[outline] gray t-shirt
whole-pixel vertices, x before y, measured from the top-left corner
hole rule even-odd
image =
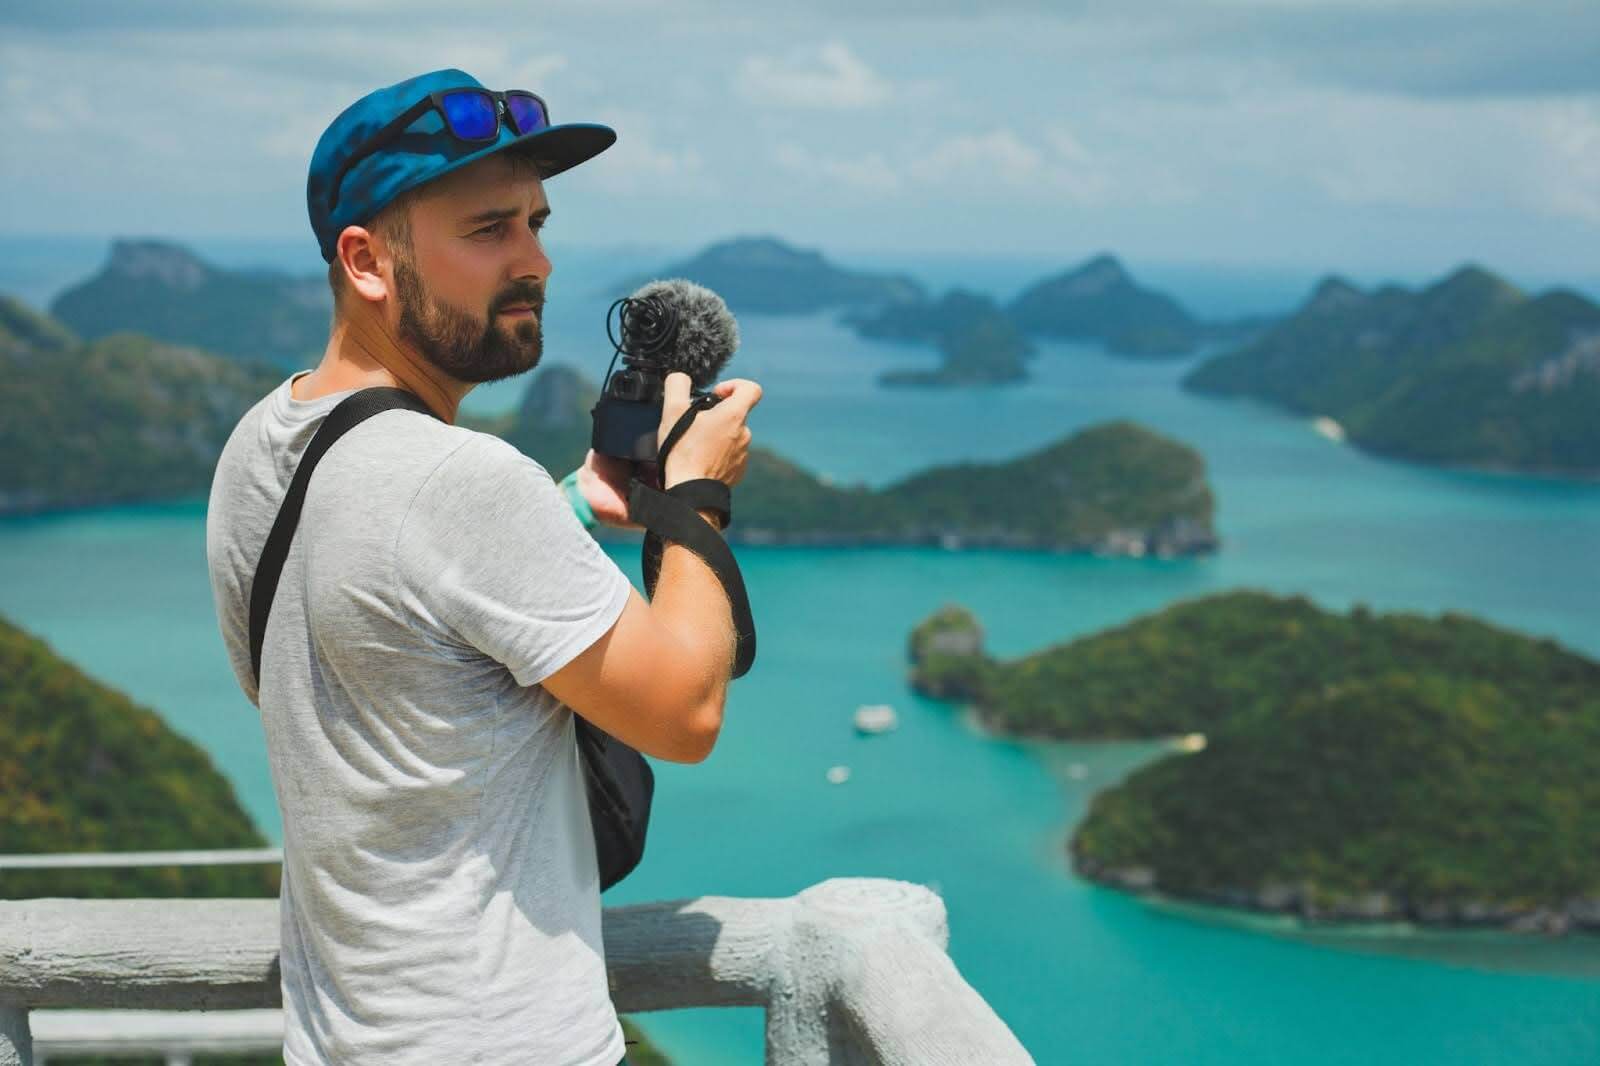
[[[631,593],[629,580],[583,528],[546,470],[499,439],[402,409],[378,414],[346,434],[321,461],[311,481],[266,630],[259,694],[249,669],[248,602],[256,563],[300,457],[325,415],[349,392],[303,401],[292,398],[292,376],[248,412],[230,436],[217,466],[207,518],[207,553],[217,612],[232,666],[245,693],[260,709],[284,833],[280,944],[286,1063],[291,1066],[513,1063],[612,1066],[624,1055],[623,1036],[607,990],[594,844],[570,711],[539,684],[610,630]]]

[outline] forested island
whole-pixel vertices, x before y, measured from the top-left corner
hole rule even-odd
[[[832,486],[768,449],[753,449],[749,470],[737,493],[732,542],[822,545],[937,544],[947,547],[1002,547],[1168,556],[1214,551],[1213,502],[1199,453],[1127,421],[1087,428],[1029,456],[1003,463],[959,465],[932,469],[883,489]],[[86,345],[60,323],[0,296],[0,404],[14,415],[0,424],[0,516],[204,495],[225,439],[246,409],[282,382],[282,372],[123,332]],[[567,367],[553,366],[535,372],[518,411],[500,419],[465,419],[465,425],[502,435],[559,477],[585,460],[597,387]]]
[[[1571,291],[1557,289],[1533,297],[1484,269],[1467,266],[1416,292],[1392,284],[1368,293],[1335,277],[1323,281],[1300,310],[1239,349],[1203,362],[1182,381],[1185,389],[1261,399],[1301,414],[1334,419],[1350,441],[1375,453],[1424,463],[1571,476],[1600,477],[1600,306]]]
[[[1360,606],[1341,616],[1304,599],[1243,590],[1176,604],[1148,617],[1004,663],[987,657],[978,620],[958,606],[947,607],[917,627],[909,639],[915,687],[931,695],[970,703],[985,726],[1005,734],[1080,740],[1204,734],[1198,752],[1165,757],[1097,796],[1069,846],[1082,875],[1129,890],[1324,919],[1401,920],[1444,925],[1496,925],[1528,930],[1600,929],[1600,664],[1549,641],[1520,635],[1461,614],[1374,613]]]
[[[1034,338],[1099,343],[1111,354],[1137,358],[1165,358],[1186,356],[1208,341],[1238,340],[1263,328],[1260,318],[1210,323],[1199,320],[1169,295],[1138,284],[1115,257],[1103,253],[1061,273],[1035,282],[1003,308],[982,294],[954,288],[938,299],[906,299],[847,314],[844,321],[866,338],[932,344],[943,356],[940,367],[932,371],[895,371],[882,377],[884,384],[979,385],[1021,381],[1028,376],[1024,363],[1035,354]]]
[[[931,344],[941,353],[941,365],[933,370],[893,370],[880,375],[879,382],[888,385],[968,385],[1013,383],[1027,379],[1026,361],[1036,355],[1036,347],[989,297],[957,288],[935,302],[903,301],[847,317],[847,321],[864,337]]]
[[[205,493],[222,445],[242,414],[283,379],[278,369],[232,361],[194,348],[163,343],[134,333],[116,333],[86,344],[61,323],[0,294],[0,448],[0,515],[32,513],[100,505],[151,501]]]
[[[734,522],[726,534],[732,543],[827,545],[937,544],[948,548],[998,547],[1165,557],[1212,552],[1219,546],[1213,524],[1214,504],[1202,457],[1192,449],[1130,422],[1117,420],[1084,429],[1030,455],[1002,463],[967,463],[933,468],[881,489],[832,485],[766,448],[752,448],[748,470],[734,494]],[[569,367],[553,366],[537,371],[518,413],[479,427],[499,434],[558,475],[584,462],[598,388]]]
[[[269,846],[240,805],[231,787],[198,746],[172,732],[157,714],[82,673],[36,638],[0,618],[0,830],[0,854],[71,852],[260,848]],[[279,876],[275,866],[196,867],[11,871],[0,879],[0,897],[13,898],[48,896],[115,898],[195,896],[224,897],[277,897]]]
[[[624,296],[653,278],[684,278],[716,291],[734,313],[800,314],[829,309],[880,305],[922,300],[923,288],[907,275],[854,271],[832,264],[818,250],[797,248],[774,237],[741,237],[714,243],[688,259],[664,266],[658,273],[618,282],[608,296]]]
[[[1206,334],[1203,325],[1171,296],[1139,285],[1115,257],[1104,253],[1060,274],[1036,282],[1019,295],[1006,310],[1020,329],[1037,336],[1102,343],[1113,354],[1140,357],[1161,357],[1181,355],[1194,351]]]
[[[107,262],[96,275],[62,292],[50,305],[51,314],[80,337],[92,341],[121,331],[133,331],[170,344],[200,347],[214,353],[247,362],[266,362],[288,370],[315,364],[327,343],[332,307],[331,294],[324,274],[293,276],[274,271],[225,269],[212,265],[182,245],[164,240],[114,240]]]

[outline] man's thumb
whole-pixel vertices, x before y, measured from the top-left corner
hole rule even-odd
[[[676,409],[686,408],[689,402],[691,383],[691,376],[681,371],[675,371],[667,375],[664,381],[663,390],[664,407]]]

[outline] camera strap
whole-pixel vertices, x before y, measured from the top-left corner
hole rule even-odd
[[[730,677],[742,677],[753,664],[756,648],[756,634],[746,589],[738,564],[724,537],[697,512],[702,509],[716,513],[724,529],[732,522],[731,489],[722,481],[706,478],[685,481],[664,492],[641,483],[636,477],[629,486],[629,520],[646,528],[641,563],[646,591],[653,598],[665,540],[680,544],[701,557],[717,576],[728,596],[736,638],[735,662]],[[664,472],[666,456],[698,414],[719,401],[715,396],[696,396],[658,448],[658,463]]]

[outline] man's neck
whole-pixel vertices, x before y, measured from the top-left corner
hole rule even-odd
[[[294,381],[291,394],[298,400],[310,400],[338,392],[369,387],[400,387],[417,394],[443,421],[454,423],[460,400],[472,389],[473,383],[457,380],[434,366],[392,332],[378,310],[362,303],[344,310],[337,319],[321,362],[314,372]]]

